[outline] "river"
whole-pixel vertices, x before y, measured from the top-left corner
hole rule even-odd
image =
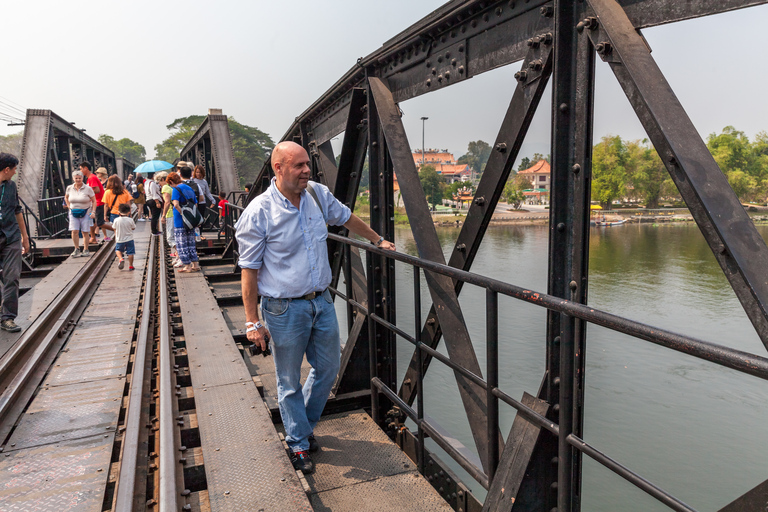
[[[585,417],[585,439],[600,450],[700,511],[715,511],[768,478],[768,382],[590,324],[587,331]],[[766,357],[766,352],[696,226],[688,223],[591,228],[588,304],[604,311]],[[545,310],[500,295],[500,388],[519,399],[524,391],[535,395],[545,370]],[[471,271],[539,291],[546,292],[549,228],[540,226],[490,227]],[[582,511],[661,511],[670,510],[586,456],[584,460]],[[434,361],[425,379],[425,412],[469,447],[474,447],[452,372]],[[481,367],[485,369],[485,291],[467,284],[459,298]],[[412,269],[397,263],[397,324],[413,334]],[[397,250],[416,255],[416,247],[409,228],[396,230]],[[437,229],[447,259],[459,231],[455,228]],[[411,344],[398,340],[398,372],[401,377],[412,352]],[[514,409],[501,403],[501,427],[506,439],[514,417]],[[486,492],[453,462],[452,467],[482,500]],[[422,319],[432,305],[422,276]],[[343,308],[338,307],[340,325],[346,325]],[[768,226],[757,226],[764,238],[768,236]]]

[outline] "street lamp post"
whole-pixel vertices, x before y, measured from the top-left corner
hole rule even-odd
[[[422,122],[423,126],[422,135],[422,167],[425,163],[425,155],[424,157],[425,151],[424,147],[425,136],[424,138],[425,132],[425,121],[428,120],[428,117],[421,117]]]

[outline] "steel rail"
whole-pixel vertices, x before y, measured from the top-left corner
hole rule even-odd
[[[17,418],[9,418],[9,414],[57,337],[63,336],[81,302],[91,291],[93,286],[100,281],[106,268],[114,255],[114,240],[101,247],[76,276],[52,302],[24,333],[14,346],[0,361],[0,384],[2,391],[0,398],[0,430],[7,433],[5,426],[8,422],[15,423]]]
[[[159,271],[160,331],[158,364],[159,416],[160,455],[159,460],[159,512],[175,512],[180,509],[177,500],[178,494],[176,484],[176,467],[174,437],[173,407],[172,402],[174,394],[171,379],[171,368],[173,363],[170,346],[169,304],[168,277],[164,249],[160,256]]]
[[[427,260],[401,253],[382,250],[367,243],[329,233],[328,239],[340,242],[433,272],[449,276],[454,279],[495,291],[501,294],[580,319],[640,339],[723,366],[763,379],[768,381],[768,358],[683,335],[628,319],[581,304],[507,283],[491,278]]]
[[[138,460],[144,387],[144,382],[147,348],[147,343],[149,336],[150,319],[154,310],[155,266],[158,237],[151,237],[150,249],[147,261],[147,270],[141,321],[137,338],[131,377],[128,406],[126,417],[119,476],[117,483],[115,507],[115,512],[132,512],[135,494],[136,474]]]

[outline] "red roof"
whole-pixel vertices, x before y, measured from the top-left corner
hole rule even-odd
[[[545,160],[541,159],[532,166],[527,169],[518,172],[518,174],[531,175],[540,175],[545,174],[547,175],[551,174],[550,164]]]

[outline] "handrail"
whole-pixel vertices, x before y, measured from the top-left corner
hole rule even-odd
[[[488,289],[504,295],[577,318],[619,332],[745,373],[768,380],[768,358],[705,341],[631,320],[581,304],[500,281],[495,279],[401,253],[393,253],[356,240],[329,233],[328,239],[351,245],[355,247],[461,281]]]
[[[337,290],[332,291],[369,319],[369,329],[375,323],[394,333],[415,346],[420,363],[424,354],[434,358],[485,390],[488,407],[488,431],[490,440],[498,437],[498,400],[503,401],[517,410],[525,419],[560,438],[560,426],[498,388],[498,330],[497,294],[501,294],[576,318],[745,373],[768,380],[768,358],[763,357],[650,326],[564,299],[526,289],[491,278],[401,253],[387,251],[357,240],[329,233],[328,238],[344,245],[347,257],[351,246],[365,250],[369,258],[376,255],[411,265],[414,269],[414,296],[420,298],[419,269],[447,276],[453,279],[486,288],[488,347],[486,381],[388,321]],[[421,395],[418,401],[418,411],[412,408],[378,377],[376,364],[372,360],[371,369],[372,405],[374,412],[378,407],[378,390],[416,423],[420,442],[418,461],[421,470],[424,462],[423,438],[426,433],[479,483],[488,490],[492,481],[499,456],[497,443],[491,443],[489,471],[485,472],[452,446],[436,426],[425,419]],[[575,435],[569,434],[564,441],[672,509],[681,512],[695,512],[695,510],[669,493],[605,454]],[[417,364],[417,385],[420,390],[424,372],[423,364]],[[421,329],[420,314],[417,313],[416,333],[420,337]],[[370,351],[375,353],[375,345]],[[375,338],[369,333],[370,340]]]

